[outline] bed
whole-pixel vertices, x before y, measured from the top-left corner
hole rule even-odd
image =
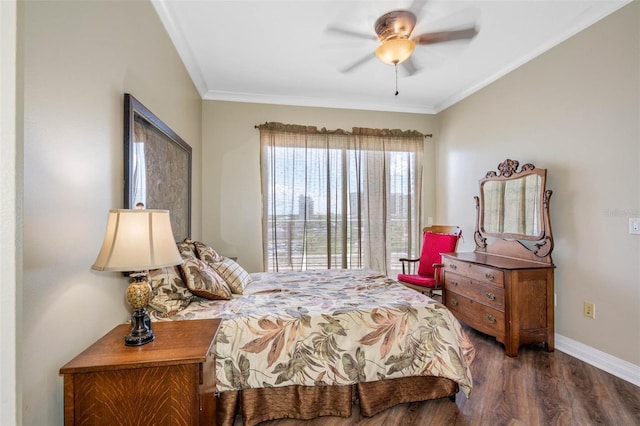
[[[150,315],[154,321],[201,319],[217,317],[222,318],[215,345],[216,368],[217,424],[232,425],[238,412],[242,414],[244,425],[253,425],[266,420],[281,418],[308,419],[326,415],[350,417],[354,403],[359,403],[361,415],[370,416],[399,403],[454,396],[460,389],[467,395],[472,391],[472,380],[469,367],[475,355],[475,349],[455,318],[446,307],[430,298],[407,288],[378,272],[366,270],[333,270],[244,274],[242,284],[231,284],[230,298],[211,300],[185,275],[202,276],[201,270],[219,263],[238,270],[242,268],[230,259],[214,257],[214,261],[190,261],[176,268],[175,276],[166,270],[156,273],[152,283],[155,293],[171,298],[183,286],[191,291],[184,292],[179,308],[163,309],[153,302]],[[171,292],[158,285],[159,280],[172,286]],[[217,275],[229,281],[228,274],[218,268]]]

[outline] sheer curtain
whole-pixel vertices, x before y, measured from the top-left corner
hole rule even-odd
[[[263,198],[263,250],[265,271],[343,268],[370,268],[390,274],[400,269],[398,258],[418,255],[420,234],[423,135],[417,132],[409,132],[356,128],[351,131],[318,129],[314,127],[266,123],[260,126],[262,190]]]
[[[417,132],[411,132],[358,128],[353,128],[352,151],[356,164],[355,168],[361,187],[357,195],[360,201],[361,208],[358,214],[358,227],[362,233],[361,241],[362,245],[363,267],[370,268],[390,274],[400,271],[399,257],[417,257],[421,236],[421,228],[420,224],[421,210],[423,147],[424,136]]]

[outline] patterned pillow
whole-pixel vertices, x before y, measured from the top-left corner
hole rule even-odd
[[[233,293],[238,294],[242,294],[244,289],[252,282],[252,280],[248,272],[245,270],[237,263],[234,260],[224,257],[222,261],[209,264],[225,281]]]
[[[194,294],[201,297],[214,300],[218,299],[227,300],[231,299],[231,291],[225,282],[210,266],[200,259],[192,258],[194,259],[187,259],[180,267],[183,274],[185,284],[190,291]]]
[[[185,238],[185,240],[181,242],[176,243],[179,252],[184,260],[187,260],[191,258],[197,258],[196,249],[194,241],[189,239],[190,238]]]
[[[204,243],[197,241],[193,241],[198,258],[204,261],[209,264],[216,262],[222,261],[223,257],[218,254],[214,249]]]
[[[163,317],[167,317],[173,315],[186,308],[194,297],[185,285],[176,266],[168,267],[149,271],[149,282],[152,288],[153,295],[152,300],[148,303],[150,307],[158,312],[158,316]]]

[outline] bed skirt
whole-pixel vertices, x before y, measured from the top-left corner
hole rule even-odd
[[[457,384],[450,379],[428,376],[422,377],[410,377],[360,383],[348,386],[292,386],[252,389],[224,392],[217,397],[217,425],[232,426],[237,413],[242,414],[244,426],[252,426],[264,421],[282,418],[292,418],[306,420],[323,416],[335,416],[347,418],[351,416],[353,404],[358,400],[362,416],[370,417],[397,404],[455,396],[459,389]]]

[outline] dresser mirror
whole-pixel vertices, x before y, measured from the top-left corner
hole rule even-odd
[[[553,249],[553,240],[549,215],[549,201],[552,191],[546,189],[546,169],[537,168],[532,164],[526,163],[518,171],[519,161],[508,159],[498,165],[498,171],[489,171],[479,182],[479,197],[475,197],[477,218],[474,238],[476,245],[476,251],[519,257],[531,260],[551,263],[551,253]]]

